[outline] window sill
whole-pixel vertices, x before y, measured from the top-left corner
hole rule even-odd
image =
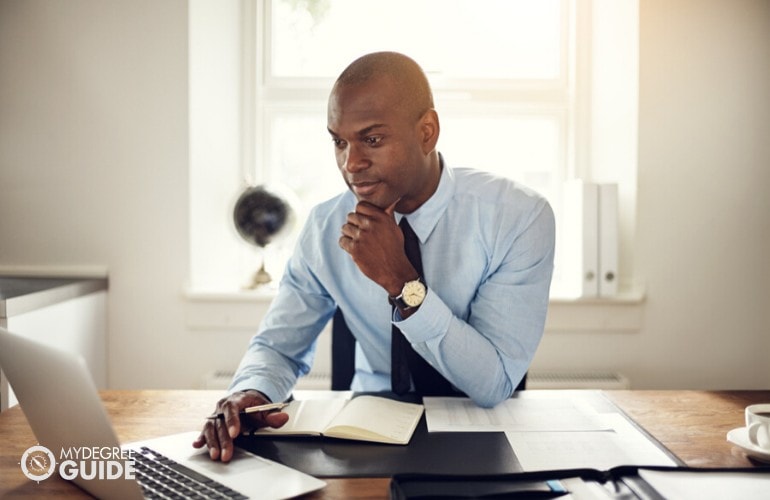
[[[621,292],[612,297],[593,297],[573,298],[551,297],[549,304],[549,309],[545,327],[545,332],[578,332],[582,333],[603,332],[613,332],[632,333],[640,330],[642,326],[642,320],[646,296],[644,290],[634,289]]]
[[[185,303],[186,326],[193,330],[256,330],[263,316],[276,293],[276,288],[266,288],[258,290],[202,290],[186,287],[183,292]]]
[[[627,290],[613,297],[579,298],[551,297],[545,328],[546,333],[590,333],[607,332],[629,333],[641,330],[644,305],[646,298],[644,290]],[[184,293],[187,327],[194,330],[256,330],[276,292],[274,288],[255,290],[210,291],[185,288]]]

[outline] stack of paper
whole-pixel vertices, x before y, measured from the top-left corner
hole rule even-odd
[[[467,398],[423,398],[429,432],[504,432],[524,471],[582,468],[607,469],[621,465],[676,465],[675,461],[609,403],[599,412],[589,400],[603,397],[595,391],[575,391],[565,398],[564,392],[526,391],[491,409],[478,408]]]

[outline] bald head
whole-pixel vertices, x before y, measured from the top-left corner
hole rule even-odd
[[[343,86],[356,86],[368,83],[373,80],[382,78],[391,80],[396,88],[400,89],[402,95],[399,104],[408,108],[410,114],[416,118],[420,117],[429,109],[434,107],[432,92],[426,76],[420,66],[412,59],[402,54],[395,52],[377,52],[365,55],[354,61],[340,74],[334,86],[335,90]]]

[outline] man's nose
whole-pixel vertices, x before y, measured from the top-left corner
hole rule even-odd
[[[367,158],[365,153],[360,146],[353,144],[349,144],[347,149],[346,156],[343,167],[348,173],[355,173],[365,169],[370,165],[369,159]]]

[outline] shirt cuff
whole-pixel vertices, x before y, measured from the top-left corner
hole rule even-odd
[[[418,310],[406,319],[402,319],[400,314],[397,308],[394,309],[393,320],[394,324],[399,328],[410,343],[415,343],[426,342],[433,338],[442,336],[448,331],[453,315],[452,311],[446,305],[429,287],[428,292],[424,301],[420,306]]]

